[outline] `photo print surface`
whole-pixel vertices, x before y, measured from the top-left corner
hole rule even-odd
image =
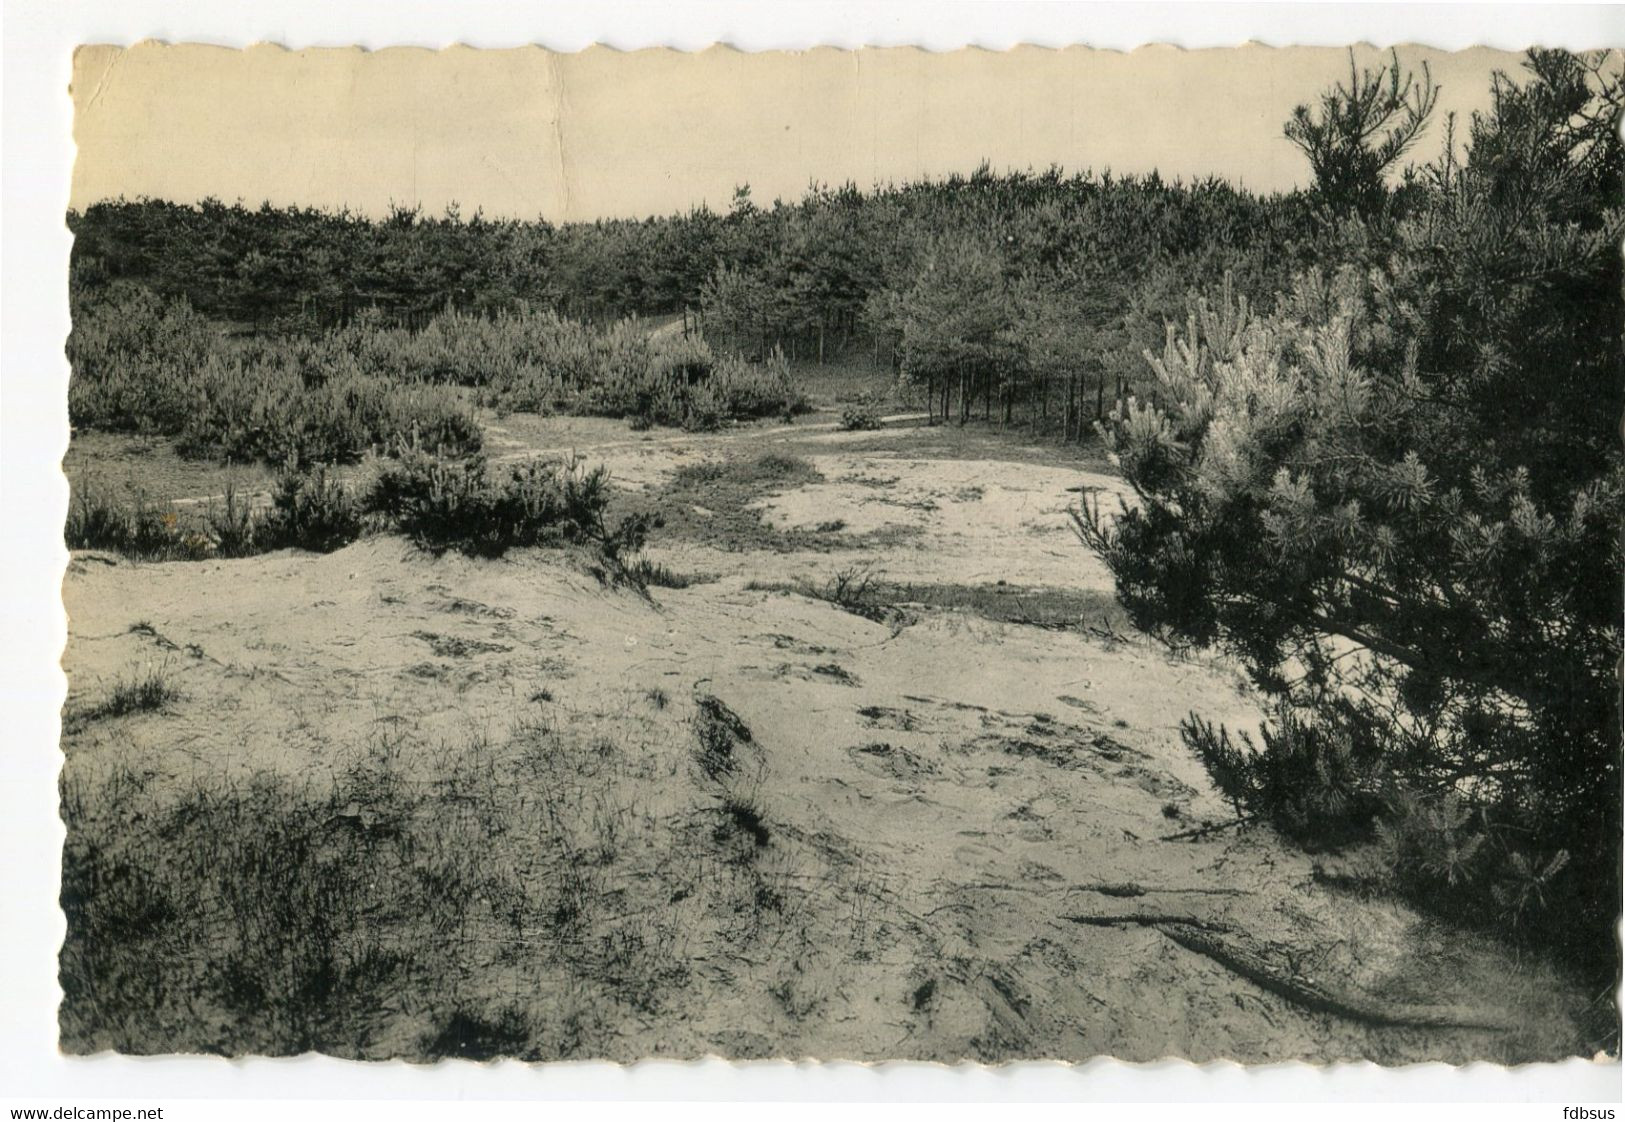
[[[1522,1062],[1617,1052],[1621,594],[1621,54],[1350,49],[735,52],[226,48],[84,46],[75,57],[66,606],[60,1036],[64,1051],[437,1059],[1157,1060]]]

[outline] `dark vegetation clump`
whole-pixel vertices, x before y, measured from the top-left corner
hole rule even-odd
[[[421,547],[437,553],[452,550],[475,556],[497,557],[514,548],[595,542],[620,552],[633,552],[642,545],[642,531],[635,527],[608,529],[603,521],[610,490],[607,472],[600,468],[588,470],[575,461],[535,460],[494,470],[480,457],[452,461],[419,450],[406,450],[382,469],[361,501],[363,509],[399,529]]]
[[[879,602],[876,593],[875,577],[871,570],[862,566],[853,566],[836,572],[823,588],[818,591],[818,597],[848,612],[876,622],[886,619],[888,608]]]
[[[731,834],[745,837],[757,848],[765,848],[771,840],[771,832],[765,823],[762,811],[755,803],[734,794],[725,799],[720,809],[721,821],[717,828],[718,840],[726,840]]]
[[[640,587],[647,588],[684,589],[696,585],[710,583],[717,579],[714,574],[702,573],[682,573],[647,558],[640,558],[623,566],[623,571],[631,582]]]
[[[158,711],[180,696],[178,690],[170,684],[162,670],[158,668],[150,668],[145,671],[115,684],[106,700],[91,710],[91,718],[118,717],[133,713]]]
[[[746,585],[748,590],[793,592],[815,599],[824,601],[850,613],[875,622],[883,622],[894,614],[895,609],[880,599],[878,580],[870,567],[865,565],[853,565],[838,571],[822,583],[805,581],[789,582],[754,581]]]
[[[522,727],[507,751],[492,752],[475,744],[426,783],[390,765],[388,744],[323,780],[263,773],[244,779],[216,777],[179,785],[146,772],[115,769],[90,778],[70,769],[60,788],[66,833],[60,899],[68,928],[59,961],[61,1046],[75,1055],[97,1051],[290,1055],[312,1050],[355,1058],[565,1059],[596,1048],[584,1012],[609,1019],[646,1014],[688,983],[681,942],[697,934],[681,917],[653,906],[626,912],[619,900],[624,861],[664,862],[677,844],[671,832],[638,814],[625,791],[627,761],[595,744]],[[667,875],[641,864],[636,879],[661,886],[651,901],[665,901]],[[535,1003],[512,1005],[515,987]]]
[[[228,486],[222,503],[186,510],[153,506],[140,494],[124,500],[91,480],[78,485],[72,498],[64,537],[70,549],[103,549],[135,559],[152,561],[203,560],[212,557],[243,557],[281,548],[296,548],[316,552],[332,552],[358,539],[366,528],[362,510],[347,486],[327,464],[306,471],[290,466],[276,476],[269,504],[257,507]]]
[[[240,537],[232,530],[232,545],[241,545],[244,538],[260,549],[296,548],[319,553],[333,552],[357,540],[363,531],[363,512],[360,505],[341,480],[323,464],[308,472],[289,470],[279,475],[270,506],[251,533]]]
[[[217,506],[212,500],[207,509],[206,519],[209,534],[216,555],[225,558],[240,558],[253,555],[259,547],[259,531],[263,518],[253,505],[238,493],[235,483],[227,482],[222,502]]]
[[[882,428],[881,411],[881,402],[876,396],[866,395],[856,401],[848,403],[842,411],[840,428],[845,431],[870,431]]]
[[[291,466],[277,475],[269,505],[256,507],[228,487],[222,503],[189,513],[149,506],[140,498],[120,503],[98,487],[81,485],[72,502],[65,537],[71,549],[107,549],[143,560],[199,560],[211,557],[242,557],[286,547],[325,553],[345,547],[369,531],[397,531],[431,553],[456,552],[493,559],[515,548],[578,545],[593,550],[611,584],[681,588],[706,578],[683,576],[638,556],[654,520],[636,513],[611,523],[605,515],[613,492],[604,468],[587,469],[576,461],[535,460],[494,470],[480,455],[457,459],[407,446],[386,461],[367,486],[359,488],[343,480],[329,464],[304,470]]]
[[[696,748],[695,757],[701,770],[708,779],[718,780],[732,773],[738,766],[736,755],[736,742],[724,726],[713,720],[704,719],[703,715],[695,727]]]
[[[703,775],[709,780],[719,781],[734,774],[741,767],[740,748],[754,743],[754,737],[748,726],[725,702],[711,694],[701,694],[696,697],[696,713],[693,723],[695,742],[695,759]]]
[[[702,720],[720,728],[731,738],[741,743],[754,743],[754,738],[752,732],[742,719],[725,703],[713,695],[703,694],[696,699],[696,706]]]
[[[1254,814],[1269,821],[1289,837],[1314,849],[1368,839],[1383,805],[1384,772],[1380,765],[1381,747],[1371,730],[1359,725],[1317,724],[1312,716],[1283,707],[1273,724],[1264,725],[1259,745],[1245,731],[1232,741],[1228,730],[1191,715],[1181,727],[1185,739],[1201,759],[1220,791],[1232,802],[1238,814]],[[1356,741],[1351,733],[1365,734]]]

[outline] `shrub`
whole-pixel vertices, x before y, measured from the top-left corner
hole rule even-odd
[[[696,713],[692,723],[695,741],[694,758],[703,776],[712,782],[721,782],[738,770],[741,762],[740,748],[754,743],[754,736],[743,720],[723,701],[711,694],[701,694],[696,697]]]
[[[241,557],[285,547],[328,553],[354,542],[369,525],[401,531],[421,547],[439,553],[449,549],[480,557],[498,557],[517,546],[593,545],[608,569],[601,575],[614,584],[686,586],[683,578],[637,557],[657,519],[648,513],[633,514],[610,526],[605,517],[612,493],[605,468],[587,469],[577,461],[537,460],[493,470],[481,456],[457,460],[402,442],[364,489],[354,494],[326,463],[307,470],[291,466],[277,475],[269,507],[257,511],[228,484],[222,505],[210,504],[197,527],[184,526],[177,511],[153,508],[140,499],[123,504],[92,485],[75,491],[65,534],[70,549],[100,548],[147,560],[201,559],[208,556]]]
[[[93,484],[83,483],[74,491],[70,502],[65,529],[66,544],[71,549],[103,549],[125,551],[131,535],[128,509],[112,499],[105,490]]]
[[[715,574],[693,574],[677,572],[664,565],[642,557],[624,565],[624,571],[627,579],[638,587],[643,588],[685,589],[698,584],[710,583],[716,579]]]
[[[860,617],[877,622],[885,620],[890,612],[885,605],[878,602],[876,576],[867,566],[855,565],[836,572],[821,590],[816,591],[817,597]]]
[[[70,418],[76,426],[174,436],[182,453],[242,461],[342,462],[356,459],[370,447],[412,438],[459,453],[477,450],[482,438],[476,421],[450,388],[401,374],[398,339],[376,340],[379,330],[361,323],[311,341],[296,338],[233,340],[193,311],[184,300],[164,302],[145,290],[115,284],[92,298],[75,299],[68,353],[74,370],[70,386]]]
[[[576,461],[534,460],[494,472],[481,456],[455,462],[418,450],[407,450],[381,471],[363,502],[366,511],[382,514],[422,547],[438,553],[450,549],[478,556],[497,557],[513,548],[592,541],[613,543],[613,549],[641,547],[642,538],[625,543],[606,530],[603,517],[609,498],[608,475],[602,467],[587,470]]]
[[[841,428],[848,431],[862,431],[877,430],[882,427],[880,415],[881,400],[872,395],[865,395],[857,401],[847,404],[842,411]]]
[[[66,348],[72,371],[69,387],[69,416],[74,426],[153,434],[174,434],[187,422],[198,402],[197,385],[208,357],[219,346],[218,331],[183,299],[163,300],[150,290],[130,285],[113,285],[94,296],[73,300],[71,330]]]
[[[781,351],[775,349],[760,363],[750,363],[731,355],[719,364],[708,385],[729,416],[747,419],[774,417],[790,418],[808,411],[810,406],[804,394],[794,387],[787,360]]]
[[[272,504],[251,536],[262,548],[273,549],[289,547],[324,553],[339,549],[356,540],[362,532],[362,512],[357,501],[325,464],[309,471],[290,468],[279,475],[273,493]]]
[[[161,508],[150,504],[142,494],[128,500],[121,500],[95,482],[85,482],[75,489],[70,502],[64,535],[68,549],[106,549],[134,559],[152,561],[201,559],[211,554],[212,546],[207,536],[184,522],[180,512],[172,507]]]
[[[1269,821],[1293,839],[1311,846],[1333,845],[1367,837],[1383,806],[1385,775],[1380,765],[1382,751],[1374,727],[1356,722],[1329,723],[1317,721],[1314,715],[1283,707],[1277,711],[1275,724],[1262,727],[1260,746],[1245,731],[1233,742],[1228,732],[1191,714],[1181,726],[1185,741],[1193,748],[1220,790],[1240,813],[1252,813]]]
[[[681,405],[682,413],[680,425],[686,432],[713,432],[722,428],[727,418],[723,404],[709,386],[701,386],[696,390],[690,391]]]
[[[1406,890],[1446,893],[1460,898],[1478,877],[1487,855],[1482,819],[1467,800],[1454,791],[1430,800],[1407,789],[1398,787],[1390,797],[1387,812],[1376,826],[1386,868]]]

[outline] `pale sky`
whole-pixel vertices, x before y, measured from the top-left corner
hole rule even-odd
[[[721,47],[693,54],[671,51],[425,50],[249,49],[143,44],[133,48],[86,47],[74,59],[77,159],[70,205],[123,196],[340,207],[377,215],[393,201],[438,211],[455,199],[465,214],[567,220],[671,213],[702,202],[726,211],[736,185],[748,182],[758,203],[799,197],[810,180],[861,186],[969,171],[985,158],[998,170],[1059,165],[1187,178],[1215,174],[1264,192],[1305,184],[1307,162],[1280,134],[1291,108],[1348,74],[1345,50],[1245,48],[1193,51],[1153,46],[1128,54],[1088,49],[930,52],[904,48],[747,54]],[[1434,126],[1410,158],[1426,161],[1437,153],[1445,112],[1486,109],[1492,70],[1518,71],[1518,55],[1481,49],[1453,54],[1407,47],[1399,55],[1409,65],[1427,61],[1442,92]],[[1366,47],[1356,57],[1369,66],[1386,56]]]

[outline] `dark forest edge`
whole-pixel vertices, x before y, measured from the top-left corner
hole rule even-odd
[[[1621,574],[1625,476],[1616,428],[1625,384],[1619,315],[1622,158],[1618,58],[1535,51],[1518,81],[1498,77],[1493,105],[1429,163],[1399,168],[1432,114],[1436,88],[1394,65],[1351,78],[1285,124],[1317,175],[1313,188],[1264,198],[1215,180],[1173,184],[1153,176],[990,172],[872,190],[812,188],[800,202],[759,207],[742,188],[729,211],[565,226],[397,210],[379,221],[348,213],[154,201],[101,203],[73,216],[73,423],[170,435],[197,452],[236,458],[340,460],[415,439],[470,453],[480,443],[469,400],[499,409],[589,412],[699,429],[803,408],[795,376],[803,363],[866,354],[882,378],[923,391],[934,418],[1027,423],[1076,440],[1100,427],[1139,499],[1132,511],[1080,511],[1078,532],[1108,563],[1135,624],[1178,645],[1222,647],[1241,659],[1276,709],[1259,745],[1191,717],[1186,737],[1239,810],[1312,847],[1376,839],[1383,879],[1434,911],[1549,951],[1601,980],[1618,972]],[[632,317],[680,314],[683,332],[651,336]]]

